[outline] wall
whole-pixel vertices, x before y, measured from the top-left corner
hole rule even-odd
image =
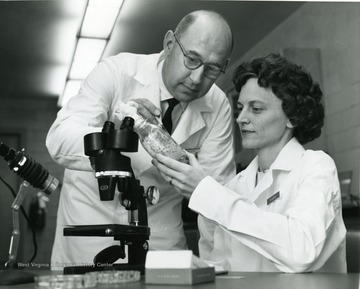
[[[223,80],[219,85],[226,90],[230,90],[229,84],[233,68],[241,61],[273,51],[277,52],[318,50],[320,56],[319,63],[320,67],[319,80],[322,84],[326,103],[326,118],[323,136],[325,141],[320,143],[320,147],[325,150],[334,158],[340,172],[349,170],[353,171],[353,191],[359,193],[360,134],[360,3],[314,3],[305,4],[297,11],[250,50],[240,59],[233,62]],[[63,169],[52,161],[45,147],[45,139],[47,131],[54,120],[57,112],[56,99],[19,99],[13,100],[9,97],[0,96],[1,103],[0,110],[0,132],[15,132],[21,135],[21,148],[25,146],[27,153],[44,166],[56,177],[61,180],[63,173]],[[35,262],[40,263],[49,262],[50,254],[54,235],[56,214],[59,195],[58,191],[50,196],[45,229],[37,231],[39,250]],[[28,228],[21,238],[22,246],[19,258],[24,261],[30,258],[33,251],[30,232]],[[0,210],[10,210],[11,203],[0,201]],[[251,152],[240,152],[246,155],[239,158],[246,161],[251,159]],[[32,190],[26,200],[27,207],[36,190]],[[10,234],[2,232],[0,238],[10,238]]]
[[[234,68],[242,61],[271,52],[298,51],[319,50],[320,79],[316,79],[322,84],[325,101],[326,118],[323,133],[324,140],[319,147],[327,152],[334,158],[339,172],[353,171],[352,193],[359,196],[360,135],[360,23],[360,3],[338,3],[310,2],[305,4],[239,59],[230,66],[226,75],[223,79],[230,79]],[[219,84],[227,90],[231,89],[229,83],[224,81]],[[249,152],[241,152],[245,158]],[[313,73],[312,66],[308,70]],[[242,155],[238,155],[238,159],[242,159]],[[305,63],[299,63],[307,67]]]
[[[57,111],[57,99],[47,99],[43,98],[33,99],[17,99],[15,101],[9,97],[2,97],[0,109],[0,135],[3,133],[13,133],[20,136],[20,147],[13,147],[17,150],[26,149],[26,153],[43,166],[55,177],[62,181],[63,173],[63,169],[53,162],[47,151],[45,144],[46,134],[55,118]],[[54,235],[57,208],[60,190],[58,190],[49,196],[49,200],[45,228],[37,230],[38,254],[34,262],[40,264],[49,262]],[[33,254],[33,248],[31,232],[21,216],[22,230],[20,240],[21,243],[19,251],[18,262],[27,262]],[[31,187],[26,197],[24,204],[24,208],[28,211],[30,204],[38,190]],[[11,202],[7,201],[0,202],[0,210],[4,211],[8,211],[10,216],[11,206]],[[10,230],[6,233],[2,231],[1,238],[10,240]],[[7,253],[9,242],[5,240],[6,248],[0,248],[1,251],[6,250]],[[11,194],[6,191],[2,191],[0,199],[4,200],[3,194]],[[19,176],[19,185],[23,180]],[[14,187],[14,191],[18,192],[18,187]],[[5,221],[11,225],[11,219]],[[11,143],[6,145],[12,147]],[[2,171],[1,176],[6,172]],[[0,139],[2,141],[6,144],[4,140]]]

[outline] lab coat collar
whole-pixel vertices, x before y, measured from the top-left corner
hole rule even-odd
[[[142,63],[140,61],[140,65],[134,77],[134,79],[145,86],[156,83],[159,86],[157,71],[157,67],[158,63],[164,59],[164,55],[163,50],[162,52],[155,54],[149,55],[152,57],[148,57],[146,62]]]
[[[305,150],[301,144],[297,140],[294,136],[283,148],[273,163],[268,170],[284,170],[289,171],[293,169],[301,158]],[[253,161],[249,164],[247,168],[239,173],[242,176],[247,175],[248,171],[252,173],[257,171],[258,167],[258,156],[256,156]]]
[[[301,144],[299,143],[295,137],[293,137],[284,147],[280,152],[279,154],[270,168],[272,170],[280,170],[291,171],[297,164],[300,160],[305,151],[305,150]]]
[[[253,191],[250,197],[251,200],[254,201],[259,198],[262,193],[270,187],[273,182],[273,175],[275,171],[290,171],[297,165],[305,151],[305,150],[296,139],[297,138],[292,138],[284,147],[279,154],[273,163],[270,167],[268,172],[264,176],[260,183],[255,187],[256,175],[258,168],[258,157],[256,156],[255,158],[244,171],[240,172],[240,176],[248,178],[247,185],[247,189]]]
[[[137,71],[134,79],[138,82],[143,85],[142,89],[135,95],[132,97],[136,99],[139,98],[146,98],[150,100],[153,104],[159,108],[161,107],[160,102],[161,104],[160,93],[160,88],[157,70],[158,64],[164,57],[163,52],[155,54],[149,55],[145,63],[139,62],[139,66],[136,71]]]
[[[210,112],[214,111],[209,102],[208,98],[205,96],[195,100],[189,103],[183,114],[180,119],[178,124],[173,132],[172,136],[175,141],[180,144],[184,143],[189,137],[204,127],[206,124],[203,117],[203,113]]]

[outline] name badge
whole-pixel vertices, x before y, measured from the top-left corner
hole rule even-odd
[[[273,202],[280,197],[280,191],[279,191],[267,199],[267,205],[271,204]]]

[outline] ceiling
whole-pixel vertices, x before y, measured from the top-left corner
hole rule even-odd
[[[76,44],[76,36],[80,27],[86,6],[88,0],[42,0],[38,1],[0,1],[0,98],[57,97],[62,93]],[[247,1],[202,1],[180,0],[125,0],[103,56],[113,55],[120,52],[149,53],[159,52],[162,48],[163,37],[167,30],[174,29],[181,18],[190,11],[201,9],[215,10],[225,16],[232,27],[235,38],[234,51],[231,58],[235,60],[260,40],[303,4],[303,2]]]

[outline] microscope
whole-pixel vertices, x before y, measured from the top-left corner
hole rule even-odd
[[[137,270],[144,274],[146,254],[148,250],[148,242],[150,234],[150,229],[148,225],[146,200],[152,203],[154,191],[156,192],[157,188],[152,186],[145,192],[139,181],[135,177],[131,165],[131,159],[120,152],[136,152],[138,149],[138,136],[133,130],[133,119],[129,118],[125,118],[120,128],[116,130],[113,122],[106,121],[101,132],[93,133],[85,135],[84,140],[85,155],[89,156],[90,162],[95,172],[95,177],[97,178],[100,198],[101,201],[110,201],[114,200],[116,187],[120,193],[119,196],[120,202],[128,212],[128,225],[120,224],[89,225],[71,226],[64,228],[64,236],[91,236],[112,237],[119,242],[119,245],[115,245],[104,249],[95,256],[93,260],[93,266],[73,266],[64,268],[64,274],[79,274],[94,271],[109,270],[109,267],[98,266],[101,264],[112,264],[111,270]],[[124,259],[128,257],[128,263],[120,264],[113,263],[120,258]]]

